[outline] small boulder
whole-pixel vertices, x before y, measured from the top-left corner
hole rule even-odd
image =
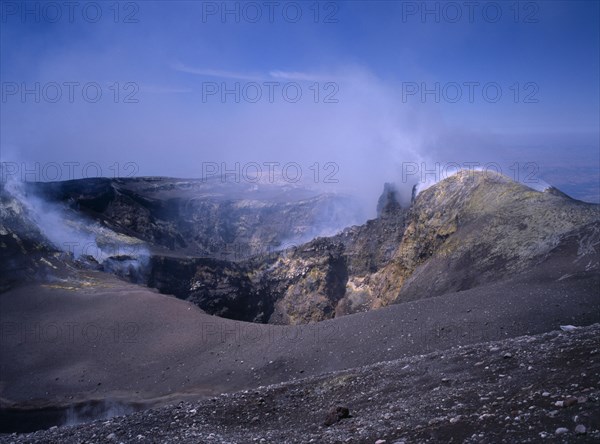
[[[575,427],[575,433],[578,435],[582,435],[586,434],[587,431],[585,426],[581,424],[580,424]]]
[[[325,426],[330,426],[338,422],[342,419],[347,418],[350,416],[348,407],[342,406],[338,406],[330,409],[327,414],[324,423]]]
[[[575,397],[569,397],[563,401],[565,402],[563,403],[564,407],[569,407],[578,403],[578,399]]]
[[[462,419],[462,416],[460,415],[457,416],[452,418],[448,421],[452,424],[454,424],[458,422]]]
[[[576,326],[570,325],[561,325],[560,327],[562,331],[570,332],[574,331],[578,328]]]

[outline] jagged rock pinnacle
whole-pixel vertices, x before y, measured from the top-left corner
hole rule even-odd
[[[377,217],[385,216],[396,212],[402,208],[399,202],[398,193],[395,184],[391,183],[385,183],[383,191],[378,201],[377,206]]]

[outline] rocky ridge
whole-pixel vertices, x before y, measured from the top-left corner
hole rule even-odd
[[[599,271],[600,206],[576,201],[555,190],[536,191],[495,173],[460,172],[418,194],[409,208],[402,208],[396,199],[394,187],[387,184],[378,204],[378,218],[350,227],[333,236],[320,238],[279,251],[289,236],[301,239],[316,220],[329,224],[341,224],[343,200],[325,195],[310,196],[306,190],[267,188],[248,201],[253,192],[239,185],[223,191],[220,185],[156,178],[75,181],[56,184],[33,184],[46,199],[69,203],[69,211],[92,219],[130,245],[146,244],[149,256],[142,266],[131,263],[136,257],[123,253],[107,259],[103,265],[81,258],[78,263],[108,271],[194,303],[208,313],[244,321],[280,324],[303,324],[369,310],[395,303],[483,286],[527,271],[547,269],[571,278]],[[22,251],[36,251],[49,263],[61,254],[38,233],[34,224],[22,224],[5,196],[5,213],[12,215],[0,236],[7,247],[3,252],[13,264],[23,253],[15,240],[32,243]],[[48,268],[29,253],[20,269]]]
[[[189,273],[185,289],[175,292],[176,296],[198,301],[202,309],[229,317],[234,310],[222,307],[241,305],[255,307],[250,311],[260,316],[242,319],[271,323],[300,324],[378,308],[389,304],[474,288],[537,269],[551,269],[568,277],[599,272],[600,215],[598,206],[576,201],[553,191],[539,192],[494,173],[464,172],[459,173],[420,193],[409,208],[401,208],[394,198],[384,194],[380,200],[380,217],[360,226],[351,227],[332,237],[320,238],[286,251],[255,257],[238,264],[238,278],[231,280],[229,275],[213,278],[220,282],[244,282],[244,286],[226,285],[217,292],[206,289],[199,299],[191,289],[200,287],[207,276],[203,269],[197,276]],[[168,293],[172,285],[165,281],[162,290]]]

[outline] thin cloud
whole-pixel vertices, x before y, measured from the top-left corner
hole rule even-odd
[[[199,68],[191,67],[181,63],[176,63],[172,68],[178,71],[208,77],[214,77],[230,79],[254,81],[284,80],[291,81],[316,81],[323,82],[332,80],[332,78],[318,74],[305,72],[293,71],[272,70],[265,74],[258,74],[223,70],[207,68]]]
[[[187,88],[180,88],[168,86],[156,85],[140,85],[140,91],[145,93],[156,94],[171,94],[190,93],[194,90]]]
[[[323,77],[325,76],[310,73],[298,72],[274,71],[270,71],[269,74],[272,78],[279,79],[289,80],[306,81],[331,81],[331,77]]]
[[[203,68],[198,68],[190,67],[183,64],[179,63],[172,66],[176,71],[183,72],[198,75],[210,77],[226,78],[231,79],[245,80],[258,81],[264,81],[269,79],[264,77],[247,73]]]

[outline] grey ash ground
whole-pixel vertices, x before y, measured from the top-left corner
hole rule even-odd
[[[193,443],[378,443],[453,442],[483,443],[514,442],[599,442],[600,435],[600,324],[567,332],[559,331],[461,347],[402,359],[219,396],[192,403],[183,402],[108,420],[21,435],[5,435],[0,440],[4,443],[105,443],[115,442],[150,443],[174,442]],[[328,411],[339,406],[348,407],[350,416],[328,426],[324,425]]]

